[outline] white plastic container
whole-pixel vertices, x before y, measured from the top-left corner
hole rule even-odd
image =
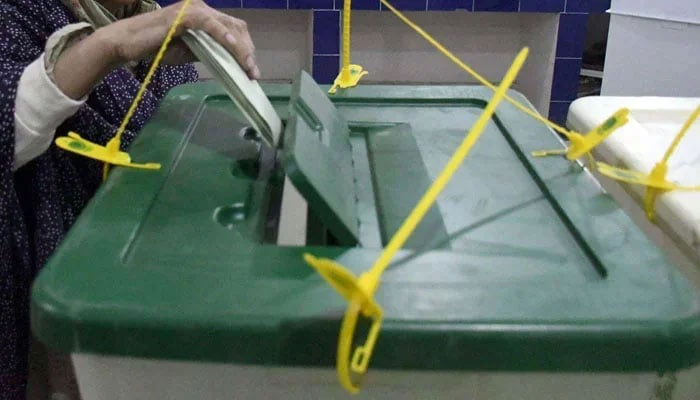
[[[626,107],[631,110],[630,121],[608,138],[593,151],[596,159],[612,165],[649,173],[656,163],[660,161],[670,144],[694,109],[700,104],[700,98],[636,97],[586,97],[573,102],[569,112],[568,125],[579,132],[587,132],[602,122],[618,109]],[[601,175],[600,180],[602,184],[660,246],[685,266],[686,274],[700,287],[700,192],[671,192],[660,195],[656,204],[656,219],[654,224],[650,223],[644,214],[642,204],[645,188],[637,185],[621,184]],[[700,123],[695,123],[670,158],[667,178],[685,186],[700,185]]]
[[[641,17],[671,21],[696,23],[700,23],[700,3],[696,0],[672,0],[668,1],[652,0],[612,0],[611,5],[610,12],[617,14]]]
[[[609,96],[700,96],[700,75],[697,68],[700,63],[700,2],[695,0],[666,1],[650,0],[613,0],[610,11],[611,16],[605,67],[601,95]]]
[[[149,400],[154,399],[187,400],[195,399],[218,400],[240,399],[255,400],[283,399],[287,400],[376,399],[395,400],[426,399],[501,400],[513,399],[524,400],[559,399],[574,400],[644,400],[648,399],[697,400],[700,393],[700,367],[680,372],[673,376],[658,377],[649,373],[493,373],[382,371],[374,370],[366,383],[370,388],[352,396],[338,386],[335,370],[326,369],[270,368],[190,362],[179,362],[74,354],[73,358],[83,400]],[[666,397],[653,397],[652,393],[659,393]]]

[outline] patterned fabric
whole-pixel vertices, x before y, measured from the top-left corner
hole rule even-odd
[[[0,0],[0,399],[25,399],[29,335],[29,308],[30,286],[37,273],[62,239],[101,182],[101,164],[61,150],[53,145],[43,154],[13,173],[14,141],[14,111],[17,86],[24,68],[42,54],[48,37],[57,30],[69,24],[78,22],[77,17],[59,0]],[[83,107],[57,130],[56,136],[64,135],[70,130],[76,131],[88,140],[104,144],[112,137],[136,94],[149,65],[144,62],[137,64],[133,74],[125,68],[114,70],[93,90]],[[167,91],[177,85],[197,80],[197,75],[193,65],[160,67],[123,137],[123,147],[127,147],[152,114]]]
[[[107,10],[96,0],[62,0],[65,6],[69,8],[81,21],[89,23],[96,28],[104,26],[119,19],[128,17],[136,13],[149,12],[159,8],[158,4],[151,0],[139,0],[133,5],[123,7],[115,16]]]
[[[96,29],[107,25],[120,19],[143,13],[154,11],[160,8],[158,4],[151,0],[141,0],[135,1],[133,5],[124,6],[118,10],[113,14],[99,3],[97,0],[61,0],[64,5],[81,21],[79,24],[72,24],[56,32],[49,38],[49,42],[45,48],[47,56],[45,61],[48,75],[53,81],[53,68],[64,47],[67,47],[73,39],[90,30],[89,28]],[[133,68],[137,66],[138,62],[129,62],[124,66],[133,72]]]

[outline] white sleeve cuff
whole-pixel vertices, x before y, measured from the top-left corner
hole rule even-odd
[[[76,101],[67,96],[55,85],[46,72],[44,61],[44,54],[26,67],[20,79],[15,102],[15,158],[14,169],[19,168],[48,149],[54,136],[55,130],[68,118],[77,112],[80,107],[85,103],[87,96]]]

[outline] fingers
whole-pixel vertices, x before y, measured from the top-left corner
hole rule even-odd
[[[255,59],[255,47],[249,33],[246,22],[241,20],[221,13],[221,23],[228,28],[228,32],[225,36],[225,40],[233,47],[234,54],[243,68],[248,74],[251,79],[259,79],[260,72]]]
[[[260,72],[255,59],[255,47],[249,34],[246,22],[213,9],[202,2],[198,1],[192,3],[187,17],[183,23],[187,28],[204,30],[231,53],[251,79],[259,79]]]

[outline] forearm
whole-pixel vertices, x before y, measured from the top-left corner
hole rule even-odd
[[[73,99],[79,99],[85,96],[109,73],[118,66],[118,60],[113,47],[109,42],[105,33],[98,30],[64,50],[56,62],[53,71],[53,79],[57,87],[67,96]]]
[[[125,19],[101,28],[86,38],[74,44],[64,51],[56,62],[53,73],[57,86],[68,96],[74,99],[82,98],[113,69],[127,62],[141,59],[156,52],[160,46],[183,4],[179,3],[158,10]],[[255,61],[253,44],[244,21],[232,17],[210,8],[201,0],[193,0],[176,34],[177,37],[185,29],[202,29],[211,35],[233,54],[252,79],[258,79],[260,73]]]
[[[155,53],[166,36],[183,3],[179,3],[158,10],[125,19],[100,28],[86,38],[74,44],[62,52],[54,67],[53,75],[57,85],[68,97],[75,99],[82,98],[112,70],[129,61],[135,61]],[[252,79],[259,79],[259,70],[255,62],[253,44],[244,21],[232,17],[210,8],[201,0],[192,0],[189,10],[185,15],[176,35],[177,37],[185,28],[202,29],[211,35],[233,54]]]
[[[135,54],[129,49],[155,48],[161,42],[169,27],[164,24],[166,10],[160,10],[113,23],[96,31],[64,50],[56,62],[53,71],[53,77],[58,88],[69,97],[73,99],[79,99],[88,94],[107,74],[129,61],[135,60],[141,54]]]

